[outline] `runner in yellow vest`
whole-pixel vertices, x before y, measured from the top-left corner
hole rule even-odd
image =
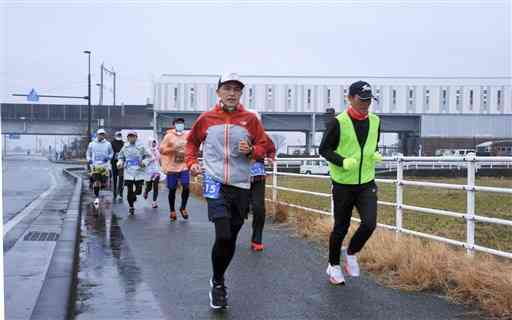
[[[376,162],[382,161],[382,157],[378,151],[378,144],[380,133],[380,120],[378,116],[368,111],[373,97],[370,85],[362,80],[352,84],[349,89],[348,99],[350,103],[349,108],[330,122],[325,132],[319,149],[320,153],[329,163],[332,186],[334,209],[334,226],[330,236],[329,247],[329,263],[326,271],[332,284],[345,284],[345,279],[340,265],[341,247],[350,225],[353,207],[357,207],[361,220],[361,224],[351,240],[347,249],[343,251],[344,272],[353,277],[359,276],[359,267],[356,255],[363,247],[372,234],[376,226],[377,210],[377,187],[374,180]]]

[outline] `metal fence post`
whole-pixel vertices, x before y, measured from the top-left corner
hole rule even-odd
[[[467,254],[471,256],[474,254],[475,234],[475,189],[476,163],[474,154],[470,154],[466,159],[468,163],[467,168],[467,187],[466,191],[467,195],[466,229],[466,236]]]
[[[403,215],[403,211],[402,207],[403,203],[403,187],[402,183],[403,177],[403,172],[404,166],[402,156],[398,156],[397,168],[396,191],[396,201],[395,220],[395,224],[397,233],[401,232],[402,227]]]
[[[273,213],[276,214],[277,210],[277,171],[278,167],[277,164],[278,160],[276,159],[273,163],[272,183],[272,199]]]

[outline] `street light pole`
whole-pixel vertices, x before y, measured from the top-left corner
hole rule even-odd
[[[82,52],[88,55],[88,97],[87,95],[88,101],[88,118],[87,137],[87,141],[91,143],[91,117],[92,113],[91,106],[91,68],[90,63],[91,55],[91,51],[87,50]]]

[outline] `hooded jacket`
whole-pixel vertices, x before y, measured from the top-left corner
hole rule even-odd
[[[106,168],[110,168],[110,161],[113,157],[113,152],[111,144],[105,139],[99,142],[97,138],[90,142],[88,146],[86,154],[86,158],[88,162],[92,162],[92,165],[97,166],[101,166]]]
[[[126,143],[119,153],[117,158],[122,162],[124,170],[124,181],[133,180],[135,181],[140,180],[144,180],[145,176],[145,171],[144,166],[148,165],[152,159],[151,155],[146,149],[143,144],[134,144]]]
[[[254,114],[246,110],[240,103],[234,112],[225,112],[218,103],[212,110],[203,113],[195,122],[188,136],[186,150],[186,161],[189,168],[198,162],[199,147],[203,144],[203,163],[207,174],[214,180],[223,184],[246,189],[250,188],[250,161],[263,159],[266,153],[266,142],[265,133],[261,123]],[[242,154],[239,150],[239,144],[241,140],[247,140],[253,148],[251,155]]]
[[[145,169],[146,175],[146,181],[150,181],[155,174],[160,174],[160,156],[158,143],[154,148],[152,144],[154,140],[156,143],[156,139],[150,139],[149,141],[148,150],[151,155],[151,160],[149,160],[148,164]]]
[[[168,129],[166,134],[160,145],[159,152],[160,150],[160,161],[161,167],[164,173],[170,173],[186,171],[188,170],[187,166],[185,162],[185,155],[187,139],[189,133],[185,132],[178,134],[175,129]]]

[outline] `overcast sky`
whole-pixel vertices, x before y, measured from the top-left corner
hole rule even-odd
[[[87,71],[87,58],[82,50],[92,50],[93,85],[99,81],[99,67],[102,62],[118,71],[118,103],[141,104],[151,95],[151,79],[163,73],[220,73],[228,69],[244,74],[321,75],[459,76],[511,76],[511,6],[509,1],[465,1],[461,0],[439,1],[304,1],[297,3],[278,1],[184,1],[147,1],[23,0],[3,0],[0,10],[0,62],[0,102],[25,101],[10,97],[10,93],[26,93],[33,87],[41,94],[86,95]],[[94,85],[92,98],[97,102],[97,89]],[[57,103],[62,101],[46,100],[40,102]],[[106,94],[105,103],[111,98]]]

